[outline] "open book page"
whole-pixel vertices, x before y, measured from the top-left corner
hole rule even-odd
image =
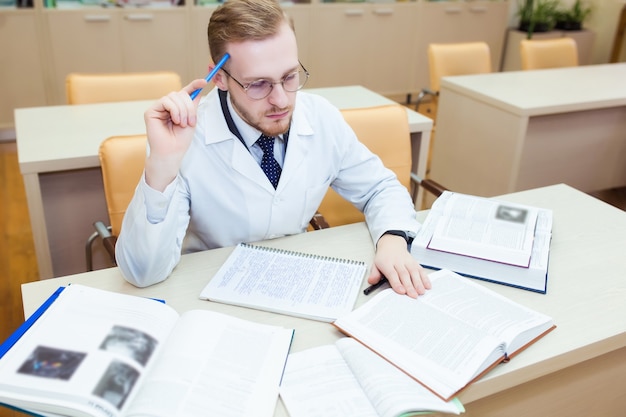
[[[515,338],[516,332],[530,330],[525,334],[538,336],[552,327],[551,321],[548,317],[523,308],[491,291],[448,270],[442,270],[430,274],[433,288],[416,300],[395,293],[390,289],[382,292],[352,313],[337,320],[334,324],[343,332],[355,338],[415,378],[444,399],[449,399],[482,372],[501,360],[507,351],[507,343],[525,344]]]
[[[127,416],[198,417],[212,416],[229,417],[251,416],[264,417],[273,416],[278,396],[278,391],[294,330],[256,323],[209,311],[193,310],[183,314],[161,353],[159,360],[151,370],[128,412]]]
[[[382,292],[348,316],[338,319],[334,324],[344,333],[356,339],[409,374],[444,399],[448,400],[469,381],[485,363],[504,357],[504,346],[495,338],[480,330],[472,328],[423,302],[424,295],[417,300],[397,294],[389,289]],[[435,291],[434,282],[433,287],[426,295]]]
[[[147,368],[154,360],[178,317],[173,309],[157,301],[98,290],[78,285],[69,285],[48,309],[4,356],[0,361],[0,400],[23,408],[74,416],[119,416],[131,401]]]
[[[552,236],[553,214],[551,210],[543,209],[538,209],[537,222],[535,228],[535,233],[529,268],[543,271],[547,271],[548,266],[550,245]]]
[[[220,302],[324,321],[331,321],[351,311],[354,305],[361,284],[367,270],[365,263],[347,260],[323,257],[244,244],[239,244],[217,273],[202,291],[199,298]]]
[[[453,317],[469,326],[479,329],[491,335],[504,343],[505,352],[510,356],[533,339],[549,330],[554,325],[551,317],[528,308],[513,301],[476,283],[463,278],[448,270],[442,270],[429,275],[434,286],[436,282],[437,291],[430,291],[425,299],[426,303]]]
[[[428,246],[429,249],[438,250],[524,267],[529,267],[538,210],[534,208],[506,202],[501,202],[490,199],[457,193],[445,192],[434,204],[432,210],[439,211],[441,215]]]
[[[280,390],[281,397],[290,417],[343,417],[348,416],[371,417],[378,417],[378,414],[335,345],[326,345],[290,354],[288,360]]]
[[[427,412],[434,411],[455,414],[459,414],[465,410],[457,398],[447,402],[438,397],[406,374],[352,338],[341,338],[336,344],[344,359],[379,415],[383,417],[392,417],[423,414]]]
[[[450,402],[445,402],[404,373],[353,339],[349,338],[342,338],[333,345],[326,345],[291,354],[289,358],[281,388],[281,397],[291,417],[343,417],[349,415],[364,417],[393,417],[422,414],[426,412],[438,411],[456,414],[463,412],[464,408],[456,399]]]

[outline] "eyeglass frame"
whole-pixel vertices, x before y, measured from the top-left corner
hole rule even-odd
[[[272,92],[275,84],[281,84],[284,90],[288,92],[294,92],[298,91],[304,87],[307,82],[309,78],[310,74],[300,61],[298,61],[299,65],[302,69],[306,77],[304,81],[296,90],[290,91],[286,90],[284,86],[285,78],[294,72],[287,74],[279,81],[275,82],[262,78],[253,81],[244,85],[230,74],[224,67],[220,68],[226,73],[228,77],[234,80],[244,91],[249,98],[255,100],[261,100],[267,98]],[[269,83],[270,87],[269,91],[264,97],[258,98],[253,98],[248,95],[248,91],[251,85],[260,81],[264,81]],[[299,73],[299,70],[295,71]]]

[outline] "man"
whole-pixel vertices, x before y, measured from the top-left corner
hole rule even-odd
[[[213,79],[216,86],[203,100],[190,98],[190,93],[207,85],[203,79],[195,80],[178,92],[172,93],[156,102],[145,114],[149,148],[144,174],[126,214],[116,248],[117,261],[126,279],[137,286],[147,286],[163,280],[171,273],[183,253],[255,241],[304,232],[323,198],[329,185],[364,212],[372,238],[378,247],[368,281],[373,285],[385,275],[396,292],[416,297],[430,287],[427,275],[407,250],[407,243],[419,228],[410,196],[391,171],[385,168],[377,157],[360,143],[337,109],[319,96],[296,91],[306,83],[308,74],[299,61],[295,35],[287,18],[275,0],[229,0],[213,12],[208,29],[209,44],[213,62],[218,62],[227,52],[231,57]],[[261,134],[273,138],[260,140]],[[270,175],[263,171],[271,167]]]

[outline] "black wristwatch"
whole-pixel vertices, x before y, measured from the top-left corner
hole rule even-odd
[[[384,235],[388,235],[386,234],[392,235],[399,236],[405,239],[407,243],[407,248],[410,252],[412,242],[414,238],[409,236],[408,235],[405,231],[397,230],[389,230],[382,234]]]

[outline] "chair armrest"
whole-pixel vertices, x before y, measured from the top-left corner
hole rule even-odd
[[[313,229],[314,230],[318,230],[325,229],[330,227],[329,225],[321,213],[317,212],[316,212],[314,216],[312,218],[309,223]]]
[[[416,112],[418,110],[421,103],[424,99],[427,96],[438,97],[439,93],[434,91],[427,88],[423,88],[418,95],[417,100],[416,98],[415,108]]]
[[[438,96],[439,94],[439,93],[428,88],[423,88],[419,94],[418,97],[418,99],[420,95],[423,97],[427,95]]]
[[[424,179],[420,185],[422,187],[436,196],[440,196],[443,192],[448,190],[447,188],[433,180],[429,179]]]
[[[105,225],[102,221],[97,221],[93,224],[96,231],[102,239],[102,243],[110,258],[111,262],[114,266],[116,265],[115,254],[115,246],[117,238],[116,236],[112,235],[110,228]]]
[[[431,179],[423,179],[418,176],[414,173],[411,173],[411,180],[419,186],[423,187],[424,189],[437,197],[439,197],[444,191],[448,191],[448,188]]]

